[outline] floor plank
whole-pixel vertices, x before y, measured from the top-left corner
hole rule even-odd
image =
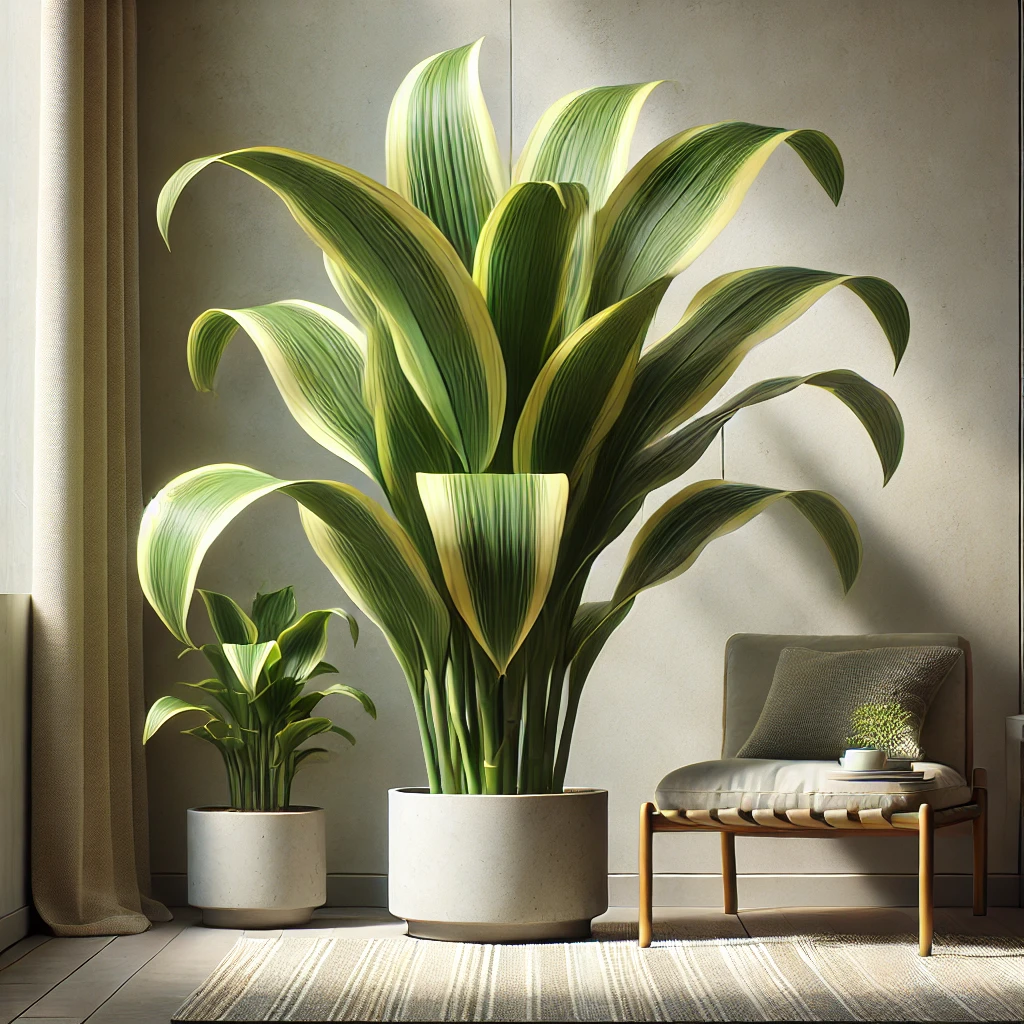
[[[88,1018],[89,1024],[167,1024],[172,1014],[195,988],[207,977],[242,934],[241,930],[205,928],[197,925],[190,925],[181,931],[155,956]]]
[[[20,1019],[79,1017],[86,1017],[98,1008],[155,956],[185,928],[190,926],[190,921],[179,918],[169,922],[156,924],[146,932],[137,935],[121,936],[104,948],[25,1011]]]
[[[903,935],[916,932],[917,924],[916,911],[905,908],[780,908],[769,910],[741,911],[739,916],[750,937],[790,936],[812,934]]]
[[[956,934],[982,936],[1011,936],[1024,937],[1024,908],[991,907],[986,915],[974,916],[971,908],[960,907],[958,908],[935,908],[935,931]]]
[[[45,935],[30,935],[12,945],[0,953],[0,972],[24,956],[33,949],[50,940],[53,936]]]
[[[0,1024],[8,1024],[25,1011],[114,940],[110,935],[92,938],[55,938],[34,947],[23,956],[0,971]]]

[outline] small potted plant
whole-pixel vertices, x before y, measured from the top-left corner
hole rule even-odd
[[[907,708],[897,702],[864,703],[852,711],[850,722],[851,734],[847,741],[850,748],[882,752],[885,764],[892,769],[909,769],[915,754],[919,757],[913,730],[914,716]]]
[[[336,693],[353,698],[375,719],[376,709],[368,694],[344,683],[335,683],[322,690],[304,690],[309,679],[338,670],[323,659],[327,646],[327,625],[333,614],[347,619],[354,644],[359,634],[355,619],[340,609],[313,610],[299,617],[292,587],[266,594],[257,594],[249,616],[230,596],[200,590],[217,642],[199,647],[213,669],[213,677],[185,685],[204,695],[191,701],[164,695],[151,706],[144,727],[144,743],[172,718],[185,713],[202,713],[207,721],[182,732],[213,744],[224,758],[231,805],[188,809],[187,821],[189,903],[202,909],[204,924],[223,927],[275,927],[303,923],[326,898],[326,859],[324,813],[321,808],[291,805],[291,789],[297,770],[328,753],[324,748],[306,745],[314,736],[332,731],[354,744],[354,735],[315,712],[323,698]]]

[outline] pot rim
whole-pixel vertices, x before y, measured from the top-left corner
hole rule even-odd
[[[520,800],[559,799],[569,797],[582,797],[607,795],[608,791],[602,788],[576,787],[567,787],[560,793],[516,794],[459,794],[431,793],[427,787],[396,787],[388,790],[389,795],[396,794],[415,796],[482,799],[495,800]]]
[[[217,806],[205,806],[191,807],[187,809],[188,813],[233,813],[243,815],[259,815],[279,817],[324,813],[324,808],[308,805],[294,805],[275,811],[253,810],[245,810],[219,805]]]

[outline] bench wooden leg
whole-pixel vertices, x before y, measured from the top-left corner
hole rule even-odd
[[[640,807],[638,872],[639,880],[639,901],[638,914],[639,932],[638,941],[641,948],[648,948],[652,942],[653,870],[652,848],[653,844],[653,823],[654,805],[650,802],[644,802]]]
[[[919,812],[919,954],[923,957],[931,955],[933,941],[934,919],[934,824],[933,811],[930,805],[925,803],[920,806]]]
[[[735,834],[728,832],[721,832],[722,871],[724,898],[724,913],[732,915],[737,914],[737,891],[735,841]]]
[[[977,917],[987,914],[987,894],[988,872],[987,855],[988,849],[987,789],[975,789],[972,799],[980,805],[980,815],[972,822],[973,838],[973,912]]]

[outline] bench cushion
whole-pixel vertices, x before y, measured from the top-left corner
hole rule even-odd
[[[915,762],[913,768],[925,771],[925,777],[934,784],[923,788],[912,788],[900,783],[840,782],[826,779],[827,773],[840,767],[836,761],[781,760],[753,758],[730,758],[691,764],[669,773],[657,787],[656,802],[660,811],[713,810],[737,808],[743,811],[761,809],[782,812],[795,809],[808,809],[816,813],[845,809],[850,811],[881,809],[884,813],[913,811],[926,802],[938,810],[970,803],[971,790],[964,778],[953,768],[933,762]]]

